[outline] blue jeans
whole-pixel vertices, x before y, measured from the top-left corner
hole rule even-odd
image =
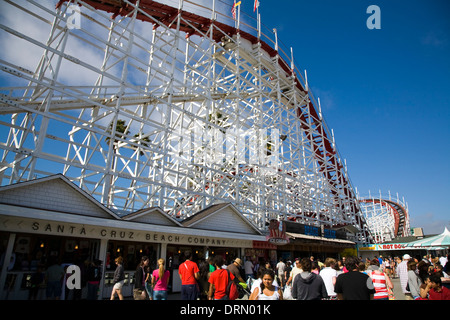
[[[145,288],[149,297],[152,297],[153,295],[153,286],[152,288],[151,283],[147,282],[145,284]]]
[[[99,287],[99,284],[93,284],[88,282],[87,285],[88,291],[87,300],[96,300],[98,299],[98,295],[97,295]]]
[[[198,294],[198,289],[197,284],[192,284],[194,285],[182,285],[181,288],[181,300],[197,300]]]
[[[153,300],[167,300],[167,291],[163,290],[159,291],[161,290],[153,290]]]

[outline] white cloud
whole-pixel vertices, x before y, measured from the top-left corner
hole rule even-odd
[[[427,35],[422,36],[420,40],[423,45],[435,47],[441,47],[447,44],[447,39],[441,32],[437,31],[431,31],[426,34]]]
[[[316,99],[320,98],[321,106],[322,110],[330,110],[335,108],[336,106],[335,99],[336,99],[334,94],[332,90],[317,88],[318,87],[314,87],[311,89]]]
[[[426,213],[417,215],[410,216],[410,223],[411,227],[419,227],[423,228],[424,234],[427,235],[435,234],[439,234],[443,232],[445,227],[450,228],[450,219],[443,219],[431,212]]]
[[[17,4],[35,13],[40,17],[47,20],[46,22],[4,2],[1,5],[1,19],[3,24],[9,28],[21,33],[40,43],[45,44],[48,40],[51,30],[51,22],[54,20],[50,14],[24,1],[16,1]],[[34,72],[45,50],[43,47],[21,38],[7,32],[0,32],[0,40],[4,45],[0,54],[0,58]],[[70,61],[63,59],[57,81],[67,84],[78,85],[93,85],[97,77],[95,73]],[[84,63],[100,68],[103,58],[103,52],[85,44],[79,39],[70,34],[64,53],[83,60]],[[52,10],[56,7],[54,1],[46,1],[43,5]],[[61,47],[55,47],[59,40],[58,38],[51,46],[61,51]],[[53,68],[57,59],[54,56],[52,60]],[[92,23],[87,20],[82,23]],[[70,32],[77,33],[77,29]],[[51,76],[48,72],[47,76]]]

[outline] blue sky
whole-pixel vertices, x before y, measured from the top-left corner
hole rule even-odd
[[[333,128],[337,145],[342,157],[346,159],[351,180],[361,196],[381,193],[403,196],[410,207],[411,226],[424,228],[426,234],[441,233],[446,225],[450,229],[450,209],[448,203],[450,191],[450,1],[446,0],[389,0],[344,0],[288,1],[260,0],[260,11],[262,24],[269,28],[277,28],[278,36],[287,47],[293,46],[295,63],[300,70],[307,69],[309,84],[315,96],[319,96],[324,116],[329,128]],[[377,5],[381,11],[381,29],[369,30],[365,24],[370,15],[365,12],[370,5]],[[243,1],[243,10],[253,14],[253,0]]]

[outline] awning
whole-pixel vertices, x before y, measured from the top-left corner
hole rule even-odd
[[[334,239],[316,236],[314,236],[302,234],[287,232],[286,233],[290,238],[295,239],[305,239],[319,241],[324,241],[336,243],[347,244],[355,245],[356,243],[352,241],[348,240],[338,239]]]
[[[445,226],[445,229],[443,233],[432,237],[424,238],[420,240],[414,241],[407,244],[407,247],[437,247],[450,246],[450,232]]]

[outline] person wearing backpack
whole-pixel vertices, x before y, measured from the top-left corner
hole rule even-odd
[[[87,272],[87,283],[88,289],[87,300],[97,300],[98,298],[98,292],[100,281],[102,277],[101,261],[97,259],[96,258],[89,266]]]
[[[230,290],[229,284],[236,286],[233,282],[235,276],[226,269],[222,269],[222,265],[224,264],[224,260],[222,256],[218,255],[214,257],[214,263],[216,270],[212,272],[208,281],[210,285],[208,293],[208,300],[230,300],[230,294],[229,290]]]
[[[243,263],[241,259],[240,258],[236,258],[233,262],[227,266],[227,270],[229,270],[237,279],[234,281],[238,283],[240,282],[245,283],[245,281],[242,277],[240,271],[240,269],[243,265]]]

